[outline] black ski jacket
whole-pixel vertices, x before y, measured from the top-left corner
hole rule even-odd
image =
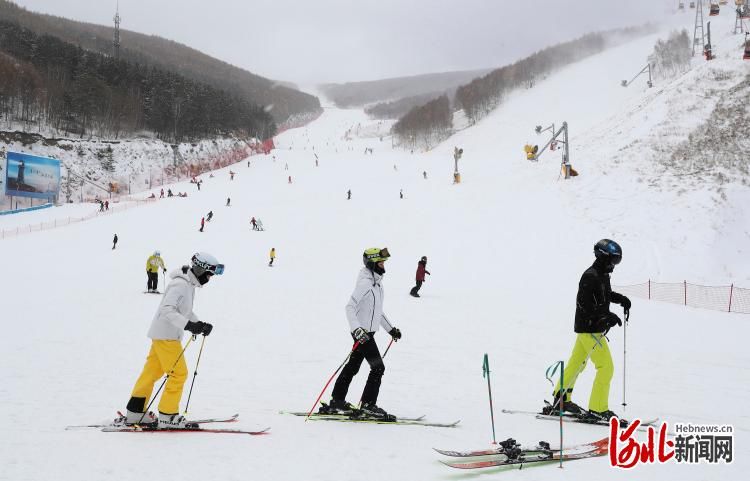
[[[610,313],[610,302],[621,304],[624,296],[611,290],[610,275],[605,270],[604,264],[596,261],[584,272],[580,280],[576,301],[575,324],[574,329],[575,333],[600,333],[607,330],[607,318]]]

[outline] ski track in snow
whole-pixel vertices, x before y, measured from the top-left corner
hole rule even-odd
[[[513,437],[525,444],[558,440],[557,425],[525,416],[499,414],[499,408],[536,409],[552,391],[543,374],[548,365],[568,357],[573,341],[574,299],[580,274],[591,262],[594,241],[611,236],[623,244],[624,260],[613,275],[613,284],[683,280],[749,286],[747,188],[733,186],[729,201],[718,205],[706,189],[696,187],[681,195],[668,188],[649,187],[661,174],[649,166],[647,125],[662,129],[697,125],[673,84],[648,90],[640,80],[624,90],[618,83],[640,69],[659,35],[637,40],[584,60],[508,97],[496,112],[426,154],[391,149],[389,139],[370,137],[377,127],[360,111],[328,107],[317,122],[279,135],[273,156],[254,157],[250,169],[244,161],[206,176],[200,193],[188,182],[171,186],[190,195],[44,232],[0,240],[6,274],[2,278],[5,335],[0,362],[0,430],[0,480],[245,479],[368,480],[455,479],[461,477],[440,464],[431,448],[468,449],[486,447],[491,439],[482,356],[489,353],[498,439]],[[609,407],[626,415],[735,426],[735,462],[729,466],[643,466],[637,471],[639,479],[739,480],[749,457],[748,316],[701,310],[634,299],[628,333],[627,410],[622,411],[622,329],[609,334],[615,365]],[[97,422],[123,409],[150,346],[145,335],[160,297],[145,295],[145,258],[159,248],[169,269],[177,268],[199,249],[213,253],[228,268],[196,294],[195,312],[216,327],[206,342],[191,402],[191,415],[199,417],[239,412],[238,430],[271,425],[271,435],[258,437],[196,435],[120,436],[92,430],[64,431],[65,425]],[[279,410],[307,410],[351,345],[344,308],[360,267],[363,249],[386,245],[392,254],[385,280],[385,311],[404,334],[388,353],[379,404],[394,413],[440,421],[463,420],[457,429],[314,422],[278,414]],[[582,175],[570,181],[558,180],[559,153],[547,152],[537,164],[523,160],[523,143],[538,142],[533,126],[570,123],[573,165]],[[611,470],[606,457],[567,464],[564,471],[569,480],[632,479],[632,472]],[[0,218],[0,228],[83,214],[97,207],[74,205]],[[746,72],[738,52],[723,51],[733,19],[724,13],[713,21],[714,41],[724,67]],[[576,425],[566,428],[566,445],[605,437],[606,429]],[[427,254],[430,273],[419,300],[409,297],[417,261]],[[560,479],[559,470],[549,467],[503,473],[504,479]],[[578,380],[573,400],[586,405],[594,373],[590,365]],[[462,185],[452,185],[453,146],[463,146]],[[352,383],[348,400],[357,401],[366,378],[366,364]],[[345,132],[360,125],[367,136],[344,140]],[[198,221],[211,209],[216,215],[201,234]],[[186,350],[189,372],[194,370],[198,347]],[[250,216],[263,219],[264,233],[250,230]],[[278,250],[273,270],[267,268],[270,247]],[[382,331],[375,337],[382,351],[389,339]],[[696,57],[690,77],[706,64]],[[110,248],[114,232],[121,238],[115,251]],[[628,146],[627,162],[614,160]],[[693,21],[682,15],[682,27]]]

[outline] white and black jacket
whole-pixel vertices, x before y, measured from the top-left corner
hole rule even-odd
[[[394,327],[383,312],[383,303],[384,295],[382,285],[382,275],[375,273],[365,267],[360,272],[357,279],[356,286],[345,308],[347,319],[350,325],[350,332],[353,332],[356,328],[360,327],[364,328],[367,332],[377,332],[381,325],[389,333]]]

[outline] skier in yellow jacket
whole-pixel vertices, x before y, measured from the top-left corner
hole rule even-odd
[[[148,259],[146,263],[146,270],[148,278],[147,288],[149,293],[158,293],[158,274],[160,267],[165,274],[167,270],[162,258],[160,256],[160,251],[156,250]]]
[[[269,266],[272,266],[275,258],[276,256],[275,248],[272,248],[269,254],[270,258]]]

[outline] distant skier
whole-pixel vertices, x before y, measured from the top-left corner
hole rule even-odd
[[[260,231],[264,231],[263,223],[262,222],[260,218],[258,218],[256,222],[257,222],[257,230]]]
[[[234,178],[235,173],[232,171],[230,171],[230,180],[232,180],[233,182]]]
[[[289,170],[289,168],[288,163],[285,163],[285,170]]]
[[[258,230],[258,228],[256,220],[253,216],[251,219],[252,229],[254,230]]]
[[[205,222],[205,218],[203,217],[202,216],[200,224],[200,228],[199,231],[202,232],[204,231]]]
[[[174,195],[171,190],[172,189],[168,189],[168,197],[172,197]]]
[[[427,178],[427,174],[426,171],[423,171],[423,177],[426,181]]]
[[[292,177],[290,176],[288,176],[288,183],[291,184],[292,182]]]
[[[104,204],[106,212],[109,208],[109,204],[108,200],[105,200]]]
[[[213,212],[211,211],[210,210],[206,217],[206,221],[210,222],[211,221],[213,216]]]
[[[201,187],[201,181],[197,181],[196,184],[198,191],[200,191]]]
[[[275,248],[272,248],[269,254],[270,258],[269,266],[272,266],[274,261],[276,257],[276,253]]]
[[[350,188],[347,192],[347,200],[350,200],[351,198],[351,192]]]
[[[117,234],[114,234],[113,240],[113,244],[112,249],[113,251],[116,247],[116,245],[118,241],[118,237]]]
[[[159,428],[174,429],[181,429],[193,427],[179,413],[183,387],[188,375],[187,367],[183,353],[182,338],[184,330],[194,335],[208,336],[212,331],[212,324],[200,321],[193,311],[193,305],[196,287],[200,288],[207,283],[213,275],[222,275],[225,267],[208,253],[200,252],[191,257],[191,267],[185,266],[170,273],[171,281],[166,289],[147,335],[152,339],[151,347],[143,369],[132,391],[127,407],[124,424],[157,424]],[[145,413],[154,385],[166,372],[168,376],[158,407],[159,414],[157,419],[150,413]]]
[[[572,413],[583,414],[595,421],[606,420],[617,415],[609,410],[608,402],[610,385],[614,369],[613,363],[605,334],[616,325],[621,326],[622,322],[618,316],[610,311],[610,301],[619,304],[624,308],[626,320],[632,303],[627,297],[611,290],[610,275],[622,258],[622,248],[615,242],[608,239],[602,239],[594,245],[595,261],[583,274],[580,280],[577,294],[574,330],[577,334],[572,353],[563,373],[565,385],[562,389],[558,382],[553,394],[555,403],[544,407],[543,413],[550,414],[559,413],[559,406],[564,393],[563,411]],[[584,369],[589,357],[597,369],[591,393],[587,413],[570,400],[572,392],[578,376]]]
[[[164,198],[165,195],[164,190],[162,187],[160,194],[160,198]]]
[[[416,274],[416,285],[411,289],[410,294],[412,296],[418,298],[420,297],[419,293],[418,293],[422,285],[425,280],[425,275],[431,275],[429,271],[426,270],[427,258],[426,256],[422,256],[422,257],[418,263]]]
[[[399,195],[401,200],[402,199],[404,198],[403,194],[403,190],[401,188]]]
[[[227,198],[226,206],[230,206],[231,200],[230,198]]]
[[[365,267],[360,270],[354,290],[345,309],[350,331],[356,347],[351,354],[348,361],[335,383],[329,405],[321,407],[319,412],[349,414],[355,412],[356,408],[345,399],[351,382],[359,370],[362,361],[366,359],[370,367],[370,372],[361,397],[361,411],[364,415],[389,421],[396,421],[395,416],[390,415],[376,404],[385,367],[374,337],[381,325],[396,342],[402,337],[399,329],[393,326],[383,311],[384,294],[382,284],[382,279],[385,273],[384,263],[390,256],[387,248],[370,248],[364,251],[363,260]]]
[[[146,266],[147,276],[148,277],[147,288],[149,293],[154,293],[158,292],[158,274],[160,267],[165,274],[167,270],[163,260],[160,256],[160,251],[156,250],[147,260]]]

